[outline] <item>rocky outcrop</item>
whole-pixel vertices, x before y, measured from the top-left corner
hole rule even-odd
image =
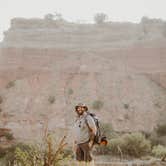
[[[0,105],[1,110],[0,115],[0,126],[10,128],[14,133],[15,137],[22,139],[37,139],[42,137],[43,132],[46,128],[51,131],[55,131],[60,135],[66,134],[67,130],[71,129],[75,113],[73,109],[77,102],[85,102],[101,119],[105,123],[111,123],[114,129],[120,131],[151,131],[156,125],[160,115],[165,110],[166,106],[165,79],[166,65],[165,56],[166,54],[165,39],[162,35],[160,28],[153,30],[155,36],[145,35],[141,29],[141,25],[126,23],[110,23],[101,26],[93,25],[84,25],[38,19],[14,19],[9,30],[5,34],[4,42],[1,44],[0,61],[0,95],[3,101]],[[102,108],[94,110],[94,103],[103,102]]]

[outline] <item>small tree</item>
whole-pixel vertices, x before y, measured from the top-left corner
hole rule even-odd
[[[63,20],[62,15],[59,13],[55,12],[55,14],[53,14],[49,13],[44,16],[45,19],[48,20]]]
[[[143,16],[141,20],[142,30],[144,34],[144,35],[148,34],[149,29],[149,25],[148,27],[150,20],[148,17],[144,16]]]
[[[161,158],[162,161],[165,161],[166,157],[166,147],[165,147],[161,145],[157,145],[159,146],[154,146],[152,152],[153,155],[157,157]]]
[[[55,20],[63,20],[62,16],[63,15],[57,12],[56,11],[54,16]]]
[[[102,13],[97,13],[96,15],[95,13],[94,20],[96,24],[103,24],[108,18],[108,16],[106,14]]]
[[[56,15],[54,15],[50,13],[46,14],[44,17],[44,19],[49,20],[53,20],[55,16]]]

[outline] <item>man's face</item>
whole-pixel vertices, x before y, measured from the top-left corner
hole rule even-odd
[[[76,111],[78,115],[82,115],[84,113],[85,109],[86,108],[80,106],[76,108],[78,109]]]

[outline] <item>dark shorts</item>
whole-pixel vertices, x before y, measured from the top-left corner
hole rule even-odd
[[[91,151],[91,147],[90,149],[87,141],[86,143],[79,144],[77,145],[76,154],[76,160],[80,161],[84,161],[88,162],[92,161]]]

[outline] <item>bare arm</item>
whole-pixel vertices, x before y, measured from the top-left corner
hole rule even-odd
[[[97,130],[94,120],[91,116],[88,116],[87,119],[88,126],[90,131],[90,142],[93,142],[94,140],[94,138],[96,134]]]

